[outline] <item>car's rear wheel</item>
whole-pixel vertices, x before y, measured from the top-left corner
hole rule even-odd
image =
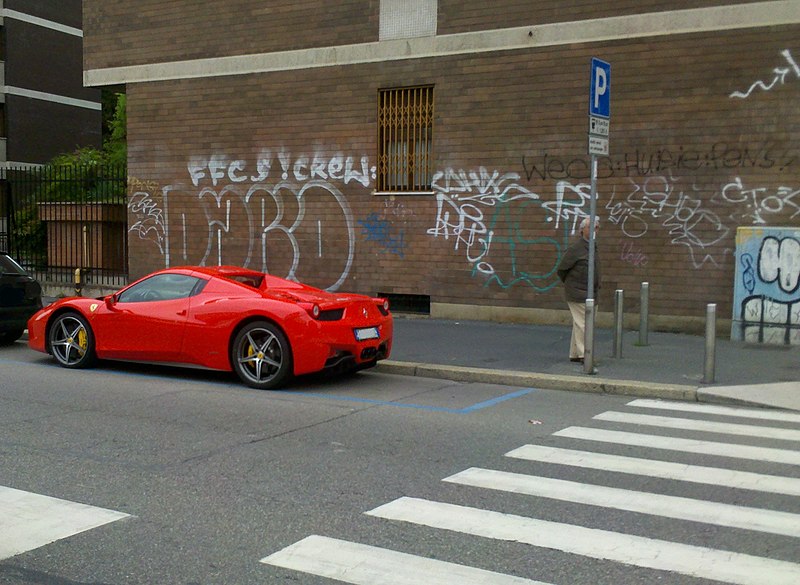
[[[286,384],[292,375],[292,357],[290,344],[282,331],[275,325],[266,321],[258,321],[247,325],[239,331],[234,340],[231,358],[234,371],[244,383],[251,387],[261,389],[274,389]]]
[[[84,368],[92,365],[96,362],[95,349],[95,342],[93,333],[87,322],[80,314],[70,312],[58,315],[51,325],[49,332],[49,345],[51,353],[60,365],[67,368]]]
[[[22,335],[24,331],[23,329],[17,329],[4,332],[0,332],[0,346],[10,345],[17,341]]]

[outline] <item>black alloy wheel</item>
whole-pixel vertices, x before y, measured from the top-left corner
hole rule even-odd
[[[234,340],[232,347],[231,361],[234,370],[243,383],[251,387],[259,389],[274,389],[285,385],[292,376],[292,356],[290,344],[284,333],[275,325],[266,321],[257,321],[247,325],[239,331]]]
[[[83,316],[74,312],[69,312],[58,315],[49,328],[48,338],[50,351],[58,363],[63,367],[75,369],[90,367],[96,363],[94,334]]]

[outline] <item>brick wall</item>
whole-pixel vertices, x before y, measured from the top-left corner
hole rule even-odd
[[[336,2],[320,2],[316,0],[271,0],[267,2],[254,2],[250,0],[229,0],[219,3],[199,3],[193,0],[85,0],[84,5],[85,67],[89,69],[247,54],[376,41],[378,36],[378,0],[343,0]]]
[[[433,302],[509,307],[564,308],[554,269],[579,220],[588,212],[589,164],[586,148],[588,65],[594,55],[613,64],[611,156],[599,159],[599,250],[603,265],[601,308],[611,309],[614,288],[623,288],[634,303],[641,281],[651,282],[651,312],[660,315],[701,316],[707,302],[717,302],[720,316],[731,315],[737,225],[800,225],[800,114],[795,106],[800,82],[790,63],[800,61],[797,27],[788,26],[364,65],[128,85],[129,173],[132,178],[130,260],[133,277],[169,264],[216,263],[245,264],[320,286],[354,291],[427,294]],[[376,100],[378,88],[435,84],[435,195],[375,196]],[[781,82],[773,83],[776,68],[789,70]]]

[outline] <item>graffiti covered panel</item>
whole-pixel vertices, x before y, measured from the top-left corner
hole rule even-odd
[[[778,227],[738,227],[736,241],[736,267],[734,293],[734,309],[732,333],[732,339],[759,343],[800,345],[800,228]]]

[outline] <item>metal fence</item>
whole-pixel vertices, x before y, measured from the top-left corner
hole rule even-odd
[[[73,282],[76,269],[80,269],[85,283],[116,285],[126,281],[128,262],[127,239],[126,170],[124,166],[95,165],[72,166],[12,167],[0,169],[0,250],[6,251],[14,257],[40,281],[59,284]]]

